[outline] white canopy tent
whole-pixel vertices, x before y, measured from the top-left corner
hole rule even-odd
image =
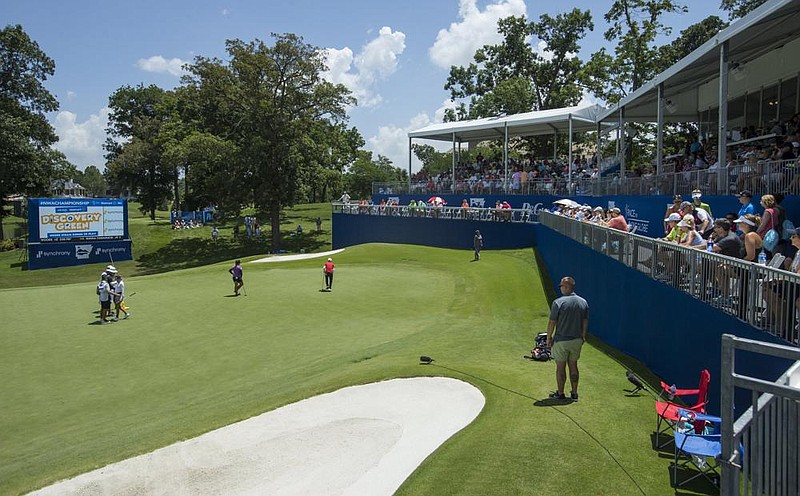
[[[572,164],[572,140],[574,132],[596,130],[598,118],[606,109],[598,105],[580,106],[530,112],[505,116],[483,118],[472,120],[433,124],[409,133],[409,176],[411,176],[411,143],[413,139],[426,139],[451,142],[455,152],[456,143],[473,142],[502,139],[504,143],[504,155],[505,177],[504,184],[508,184],[508,140],[515,137],[568,133],[569,141],[569,163]],[[455,178],[455,153],[453,153],[453,175]]]
[[[699,122],[699,111],[712,107],[719,107],[718,132],[718,161],[725,164],[727,115],[727,102],[733,97],[760,90],[767,85],[788,77],[796,76],[800,70],[800,59],[796,56],[800,45],[800,0],[769,0],[746,16],[720,32],[697,49],[600,114],[598,122],[616,123],[621,130],[626,122],[658,122],[656,162],[660,172],[663,156],[662,128],[664,122]]]

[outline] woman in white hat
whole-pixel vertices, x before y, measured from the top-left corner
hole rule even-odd
[[[761,221],[759,216],[752,214],[746,214],[733,221],[743,233],[742,238],[745,250],[744,259],[751,262],[755,262],[762,247],[762,238],[756,231]]]

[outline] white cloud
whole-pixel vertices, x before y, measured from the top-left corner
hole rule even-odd
[[[430,59],[437,66],[448,70],[452,65],[464,66],[472,62],[475,51],[486,44],[497,44],[503,39],[497,31],[497,21],[508,16],[517,16],[526,14],[526,5],[524,0],[502,0],[486,6],[485,10],[480,11],[477,6],[477,0],[459,0],[459,14],[460,22],[451,23],[448,29],[440,30],[434,43],[429,50]]]
[[[137,67],[147,72],[160,73],[168,73],[176,76],[180,76],[184,74],[182,67],[186,62],[178,58],[166,59],[160,55],[156,55],[146,59],[139,59],[137,62]]]
[[[355,55],[348,46],[341,49],[329,48],[324,50],[328,71],[322,74],[325,79],[333,83],[346,85],[358,100],[358,105],[366,107],[374,107],[383,100],[377,90],[378,82],[386,79],[397,70],[398,62],[398,57],[405,49],[405,34],[384,26],[379,31],[378,36],[365,45],[359,54]]]
[[[402,127],[391,125],[379,127],[378,134],[367,139],[365,148],[373,152],[373,158],[377,158],[379,154],[385,156],[391,160],[394,166],[403,169],[408,169],[409,144],[408,133],[437,122],[442,122],[445,109],[454,106],[449,99],[444,101],[441,107],[436,110],[434,120],[426,113],[422,112],[411,118],[406,126]],[[425,141],[425,144],[429,144],[440,151],[449,150],[452,145],[448,142]],[[415,173],[420,170],[422,164],[412,153],[412,172]]]
[[[105,130],[107,126],[110,109],[106,107],[99,110],[98,114],[92,114],[85,122],[77,122],[77,115],[68,111],[59,112],[52,123],[59,140],[54,147],[65,154],[68,160],[83,171],[88,165],[94,165],[103,171],[105,163],[103,145],[106,138]]]

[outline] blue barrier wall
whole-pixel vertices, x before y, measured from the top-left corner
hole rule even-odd
[[[132,259],[131,240],[124,240],[110,241],[88,240],[84,242],[52,243],[29,243],[28,248],[29,252],[28,269],[31,270],[96,263],[107,263]]]
[[[664,214],[668,205],[672,204],[672,196],[626,196],[619,195],[594,197],[584,196],[570,197],[580,203],[607,208],[614,207],[620,208],[628,223],[637,227],[637,234],[653,237],[660,237],[664,235],[663,224]],[[556,197],[541,195],[448,195],[439,195],[446,201],[448,206],[459,207],[465,198],[473,207],[494,207],[496,201],[508,201],[513,208],[517,208],[534,210],[551,208]],[[709,204],[715,217],[724,217],[727,212],[737,213],[741,205],[735,195],[725,196],[704,196],[703,201]],[[800,196],[793,195],[785,198],[781,204],[786,209],[788,217],[796,225],[800,225]],[[412,199],[426,201],[430,195],[374,195],[373,200],[377,205],[383,199],[396,199],[400,205],[407,205]],[[763,211],[759,204],[760,197],[753,198],[753,205],[758,213]]]
[[[698,382],[700,369],[708,368],[712,377],[709,411],[719,413],[720,384],[721,335],[727,333],[746,338],[782,344],[786,343],[760,331],[728,314],[707,305],[685,293],[655,280],[544,226],[537,225],[537,248],[551,281],[556,286],[561,277],[569,275],[576,279],[576,293],[586,298],[590,305],[590,333],[615,348],[642,361],[656,374],[679,387],[694,388]],[[793,362],[739,351],[736,360],[736,372],[771,380],[777,379]],[[742,413],[750,404],[750,395],[741,391],[736,397],[737,415]]]
[[[368,215],[357,215],[334,213],[332,217],[332,242],[333,250],[358,244],[376,242],[411,244],[446,248],[465,249],[472,249],[474,230],[480,230],[484,241],[484,249],[514,249],[535,246],[535,224],[525,223],[420,218]]]

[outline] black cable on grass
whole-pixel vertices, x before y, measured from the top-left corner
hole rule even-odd
[[[567,418],[604,450],[608,455],[629,479],[634,484],[641,494],[645,495],[646,493],[629,472],[624,467],[619,461],[599,440],[583,427],[572,417],[564,411],[558,408],[554,405],[547,405]],[[449,370],[478,380],[492,386],[519,396],[527,398],[537,402],[542,400],[497,384],[478,376],[436,363],[432,363],[433,359],[425,364]]]

